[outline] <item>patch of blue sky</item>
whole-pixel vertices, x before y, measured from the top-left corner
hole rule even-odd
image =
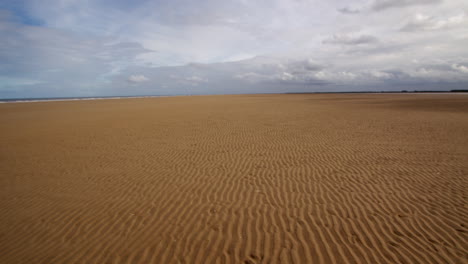
[[[35,17],[31,16],[27,10],[27,5],[26,1],[21,0],[11,1],[5,0],[7,1],[0,1],[0,10],[3,10],[9,12],[12,16],[15,21],[25,25],[36,26],[42,26],[44,25],[44,21]]]

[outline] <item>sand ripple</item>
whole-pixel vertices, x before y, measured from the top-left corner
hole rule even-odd
[[[467,197],[468,183],[468,96],[432,94],[378,95],[259,95],[186,97],[16,104],[0,104],[0,263],[468,263]]]

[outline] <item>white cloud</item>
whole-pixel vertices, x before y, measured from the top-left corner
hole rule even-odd
[[[145,82],[149,80],[148,78],[143,75],[132,75],[130,76],[129,76],[128,80],[129,82],[138,83]]]
[[[449,17],[444,19],[442,18],[437,18],[421,14],[417,14],[412,17],[409,22],[400,29],[403,31],[410,31],[433,30],[445,29],[457,26],[462,24],[465,20],[465,15],[463,14],[458,15]]]
[[[467,67],[463,65],[456,64],[453,64],[451,65],[452,69],[453,69],[460,72],[464,73],[468,73],[468,67]]]

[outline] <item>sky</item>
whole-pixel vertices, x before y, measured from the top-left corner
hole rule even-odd
[[[258,0],[165,0],[0,0],[0,98],[137,95],[218,94],[253,93],[368,91],[434,90],[468,89],[468,0]]]

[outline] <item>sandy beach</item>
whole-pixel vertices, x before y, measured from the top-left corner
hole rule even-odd
[[[0,263],[306,263],[468,263],[468,94],[279,94],[265,95],[196,96],[58,102],[0,103]]]

